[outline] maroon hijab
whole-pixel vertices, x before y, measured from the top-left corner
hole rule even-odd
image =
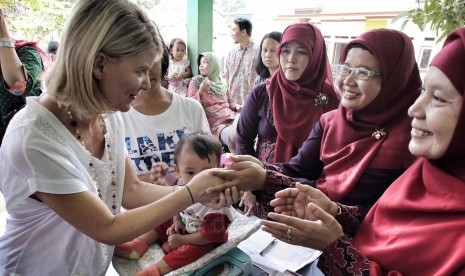
[[[410,139],[410,128],[411,120],[407,113],[409,107],[414,103],[421,85],[421,81],[418,68],[416,63],[413,45],[409,37],[400,31],[384,29],[367,31],[344,47],[340,61],[344,62],[348,52],[353,45],[360,44],[367,48],[376,59],[382,73],[382,89],[376,98],[362,110],[354,111],[347,109],[340,105],[338,109],[322,116],[321,121],[324,131],[321,149],[321,159],[324,164],[323,173],[317,183],[317,187],[323,191],[334,201],[338,201],[344,198],[352,189],[367,168],[388,169],[406,169],[415,159],[408,150],[408,143]]]
[[[373,207],[364,220],[355,238],[354,244],[368,259],[372,260],[372,276],[394,270],[406,275],[465,275],[465,237],[464,233],[465,225],[465,148],[463,147],[465,139],[465,104],[462,98],[462,107],[452,140],[444,156],[434,161],[421,157],[401,176],[396,180]],[[437,67],[448,77],[460,94],[465,95],[465,28],[460,28],[448,36],[443,48],[431,62],[431,66]]]
[[[275,162],[286,162],[295,155],[303,143],[308,137],[313,126],[319,119],[322,114],[337,107],[339,101],[332,85],[332,78],[326,52],[326,48],[324,39],[320,31],[314,26],[308,23],[297,23],[287,27],[284,32],[281,43],[277,50],[278,57],[280,55],[281,47],[290,42],[297,42],[307,49],[309,56],[309,61],[307,67],[301,77],[296,81],[288,81],[280,65],[270,81],[267,81],[267,89],[269,92],[274,124],[277,132],[277,138],[275,152]],[[328,101],[326,104],[316,104],[315,100],[320,99],[324,95]]]

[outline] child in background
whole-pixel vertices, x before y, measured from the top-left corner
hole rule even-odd
[[[132,241],[115,247],[115,255],[126,258],[139,259],[153,242],[158,241],[163,244],[163,249],[167,254],[163,259],[141,271],[137,275],[163,275],[187,264],[191,263],[221,244],[227,241],[228,237],[227,229],[234,218],[235,211],[232,207],[216,210],[201,204],[194,204],[183,211],[154,230],[139,237]],[[220,166],[220,156],[222,152],[222,146],[218,140],[210,134],[198,132],[194,132],[186,135],[179,141],[176,147],[174,161],[176,170],[180,176],[176,187],[183,188],[195,175],[204,170]]]
[[[174,38],[171,42],[169,48],[170,54],[170,58],[168,72],[168,90],[187,97],[187,86],[192,76],[192,71],[190,66],[190,62],[186,57],[185,59],[187,45],[182,39],[178,38]]]
[[[204,108],[208,122],[210,126],[212,134],[219,138],[224,145],[228,145],[231,134],[235,132],[238,119],[236,112],[232,110],[230,101],[225,84],[221,81],[220,72],[219,59],[211,52],[205,52],[198,55],[199,70],[200,74],[192,78],[188,88],[188,96],[198,100]]]
[[[58,50],[59,44],[59,42],[57,41],[50,41],[48,44],[47,48],[47,52],[49,56],[50,61],[53,63],[55,60],[56,54]]]

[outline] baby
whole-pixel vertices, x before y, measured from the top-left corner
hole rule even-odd
[[[144,255],[150,244],[157,241],[161,243],[166,256],[154,265],[148,267],[135,275],[163,275],[187,264],[191,263],[221,244],[227,241],[228,237],[227,228],[234,219],[235,211],[232,207],[215,210],[199,203],[196,203],[152,231],[141,236],[132,241],[120,245],[115,248],[115,255],[136,260]],[[184,136],[177,145],[175,150],[174,165],[175,169],[180,176],[175,187],[181,189],[186,188],[187,183],[197,174],[204,170],[220,166],[220,156],[222,152],[222,146],[219,140],[210,134],[195,132]]]

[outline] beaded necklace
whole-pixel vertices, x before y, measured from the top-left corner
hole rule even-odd
[[[106,146],[105,153],[110,165],[111,174],[112,180],[111,178],[111,183],[113,192],[112,197],[112,208],[113,214],[116,214],[116,181],[115,166],[114,161],[112,157],[110,139],[107,130],[106,124],[104,120],[100,114],[99,119],[104,132],[105,146]],[[68,110],[67,113],[71,121],[70,124],[73,129],[74,129],[77,140],[81,143],[84,148],[89,154],[88,165],[91,172],[91,176],[92,180],[96,186],[99,198],[103,200],[103,196],[100,187],[99,183],[100,181],[97,176],[96,169],[92,161],[90,152],[87,148],[85,143],[77,127],[78,125],[71,111]]]

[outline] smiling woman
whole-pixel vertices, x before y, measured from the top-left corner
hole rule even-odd
[[[452,139],[453,133],[456,127],[462,104],[462,96],[457,90],[446,75],[439,69],[433,66],[428,71],[425,77],[424,87],[420,96],[413,105],[409,108],[409,115],[414,118],[412,124],[411,140],[409,146],[410,151],[415,155],[419,156],[423,156],[429,159],[437,159],[444,155]]]
[[[253,183],[246,184],[240,183],[240,188],[260,190],[254,192],[264,209],[272,211],[268,204],[277,190],[292,186],[297,181],[311,185],[321,190],[333,200],[352,206],[363,216],[392,182],[412,164],[414,158],[408,150],[410,119],[407,114],[408,107],[414,102],[421,84],[419,72],[415,59],[413,45],[409,37],[400,31],[384,29],[376,29],[365,33],[349,43],[343,50],[337,78],[337,82],[341,96],[341,103],[337,109],[323,114],[314,126],[311,132],[296,155],[286,163],[263,164],[265,171],[257,171]],[[235,161],[250,160],[250,157],[239,157]],[[266,178],[262,184],[255,179]],[[261,199],[268,197],[268,202]]]
[[[426,77],[422,93],[408,111],[413,118],[410,148],[418,158],[385,192],[371,209],[363,220],[355,209],[329,200],[322,192],[310,187],[299,186],[298,189],[289,189],[275,194],[279,198],[271,203],[284,213],[296,215],[307,220],[276,214],[269,215],[275,222],[263,221],[264,230],[273,233],[277,238],[285,240],[287,227],[293,227],[292,240],[297,244],[324,250],[317,265],[325,275],[465,275],[464,254],[465,204],[463,198],[465,191],[465,148],[463,144],[465,133],[465,107],[464,103],[465,85],[465,28],[460,28],[448,36],[443,48],[432,61]]]
[[[206,195],[207,186],[221,185],[222,181],[201,172],[189,182],[189,188],[173,192],[171,188],[140,181],[133,170],[126,153],[122,119],[119,111],[127,111],[138,92],[150,88],[150,67],[161,58],[162,46],[157,28],[143,11],[129,0],[78,0],[64,29],[57,57],[46,80],[48,93],[41,96],[28,98],[26,106],[12,119],[0,149],[0,189],[5,197],[9,217],[5,234],[0,237],[0,275],[104,275],[110,264],[115,245],[128,241],[152,229],[191,204],[193,198],[198,202],[222,206],[237,198],[237,193],[233,196],[215,193]],[[121,214],[122,206],[128,211]]]

